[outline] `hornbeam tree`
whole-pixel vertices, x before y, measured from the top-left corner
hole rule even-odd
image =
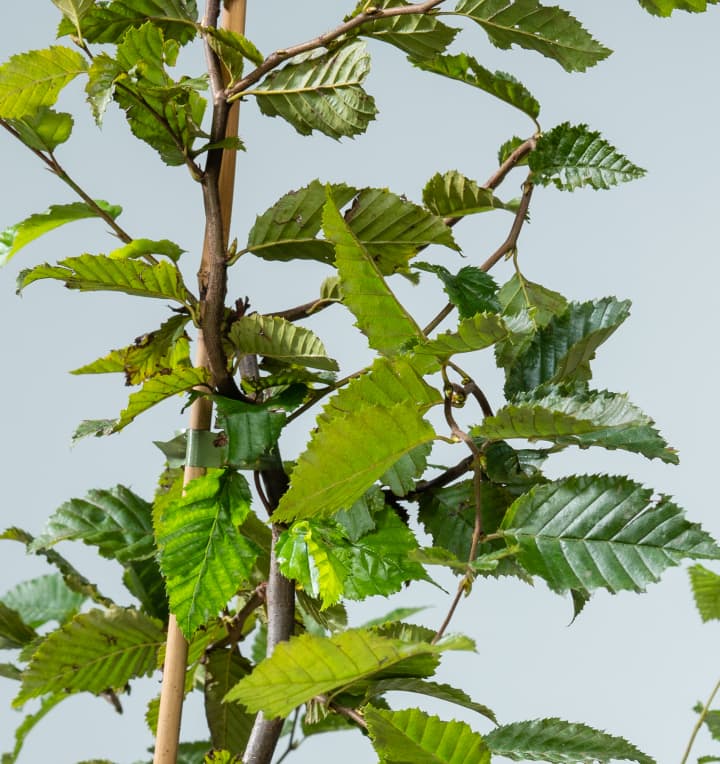
[[[141,497],[124,485],[94,489],[59,506],[37,537],[14,525],[0,537],[44,558],[55,572],[14,586],[0,598],[0,648],[12,651],[0,674],[18,686],[13,706],[41,702],[21,723],[2,764],[18,761],[27,734],[55,705],[76,692],[99,695],[118,706],[134,679],[161,672],[162,692],[148,704],[146,720],[155,736],[154,762],[270,762],[284,734],[283,760],[307,737],[331,731],[368,736],[380,762],[456,764],[514,761],[651,763],[655,760],[621,737],[557,717],[499,722],[484,696],[433,680],[444,652],[475,650],[473,636],[451,633],[455,610],[491,577],[508,576],[570,596],[577,616],[596,590],[640,592],[683,559],[720,559],[720,547],[670,499],[620,473],[547,477],[545,464],[565,449],[616,449],[674,465],[679,459],[650,419],[626,394],[595,388],[591,371],[597,350],[629,316],[629,303],[610,296],[578,303],[524,276],[518,249],[534,195],[545,190],[610,189],[645,172],[585,123],[541,124],[539,100],[515,76],[485,67],[478,53],[462,52],[463,31],[477,26],[498,49],[521,48],[581,73],[611,54],[569,11],[534,0],[363,0],[342,19],[329,7],[326,32],[264,55],[245,33],[245,0],[210,0],[199,10],[194,0],[52,0],[59,12],[58,43],[15,55],[0,67],[0,127],[78,197],[31,215],[0,232],[0,263],[7,264],[28,244],[62,225],[91,217],[109,228],[113,241],[89,242],[85,252],[19,270],[17,292],[47,278],[79,291],[113,292],[170,303],[163,323],[75,370],[74,374],[117,374],[133,391],[116,417],[80,422],[73,439],[117,434],[154,405],[167,401],[188,415],[183,433],[160,444],[166,460],[154,497]],[[526,121],[523,135],[508,134],[485,178],[429,168],[420,200],[390,190],[310,177],[301,188],[284,189],[246,232],[234,230],[231,218],[236,160],[245,146],[238,133],[238,102],[254,100],[262,115],[287,121],[299,134],[349,138],[363,134],[376,117],[375,102],[364,86],[374,45],[392,45],[428,76],[453,79],[517,111]],[[196,256],[171,239],[151,239],[124,227],[120,207],[94,197],[62,159],[63,145],[73,137],[73,116],[55,108],[63,88],[79,78],[98,126],[109,108],[121,110],[133,135],[198,187],[204,246]],[[254,259],[274,264],[270,282],[293,260],[327,270],[309,301],[260,313],[247,280],[240,295],[228,290],[228,274]],[[458,579],[443,617],[418,625],[407,608],[350,628],[345,604],[411,589],[445,567]],[[83,542],[118,565],[133,606],[121,607],[55,549],[60,541]],[[449,267],[447,253],[461,252],[454,231],[470,216],[491,214],[507,221],[505,232],[478,261]],[[347,310],[374,356],[368,365],[340,368],[317,332]],[[478,715],[474,725],[396,704],[396,691],[447,701]],[[209,728],[205,740],[180,743],[182,705],[188,693],[202,694]],[[489,353],[504,377],[503,389],[490,391],[468,370],[480,352]],[[648,13],[701,12],[717,0],[637,0]],[[304,415],[310,425],[304,450],[291,462],[282,459],[286,427]],[[423,320],[398,296],[405,281],[424,291],[424,305],[436,304],[432,320]],[[205,49],[206,70],[179,74],[178,63],[194,45]],[[512,262],[513,276],[501,284],[490,273],[500,261]],[[509,176],[522,190],[516,199],[505,193]]]

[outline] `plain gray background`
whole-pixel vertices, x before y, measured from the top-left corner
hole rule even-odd
[[[622,392],[651,414],[682,458],[679,468],[599,450],[568,454],[550,465],[550,473],[621,471],[670,495],[713,535],[720,536],[716,495],[718,214],[717,90],[719,14],[675,15],[671,21],[649,17],[633,0],[565,1],[559,4],[574,12],[615,55],[587,73],[570,75],[533,52],[495,50],[480,29],[469,24],[452,49],[471,52],[486,66],[515,73],[542,102],[541,123],[545,129],[565,120],[586,122],[649,172],[646,178],[610,192],[537,190],[520,245],[520,264],[527,276],[578,300],[614,294],[634,301],[631,318],[599,353],[594,386]],[[662,764],[679,761],[695,720],[691,705],[708,694],[720,671],[717,624],[702,626],[693,605],[685,569],[677,568],[642,596],[598,594],[570,628],[571,605],[538,583],[534,590],[516,581],[480,582],[452,624],[477,639],[477,653],[448,654],[438,680],[458,683],[506,722],[550,715],[587,723],[628,738]],[[19,525],[36,534],[57,505],[92,488],[124,483],[149,498],[162,460],[150,440],[168,438],[185,423],[174,401],[163,404],[119,435],[70,447],[70,436],[80,419],[116,416],[128,397],[119,377],[74,377],[65,373],[158,326],[165,307],[121,296],[70,293],[57,283],[41,282],[16,299],[13,284],[19,268],[88,251],[107,251],[116,245],[97,221],[88,221],[59,230],[22,251],[0,274],[2,473],[1,526]],[[365,136],[336,143],[323,136],[300,138],[287,123],[262,117],[252,102],[242,108],[241,131],[249,152],[240,156],[233,233],[242,243],[254,218],[285,192],[315,179],[388,187],[417,201],[429,176],[454,168],[481,182],[494,170],[497,147],[512,134],[530,135],[531,125],[522,115],[471,88],[411,69],[394,48],[371,42],[375,65],[366,87],[376,97],[380,115]],[[200,191],[181,168],[167,169],[149,148],[134,141],[116,108],[111,107],[101,132],[82,108],[82,84],[76,82],[63,95],[58,107],[77,113],[75,136],[57,155],[89,193],[125,207],[120,223],[136,237],[171,238],[191,252],[184,264],[191,279],[203,235]],[[135,682],[121,718],[104,701],[79,694],[62,703],[35,729],[20,759],[21,764],[107,758],[119,763],[140,760],[151,740],[143,721],[145,702],[159,690],[156,680]],[[334,25],[354,5],[323,1],[249,0],[247,33],[264,53],[304,40]],[[25,149],[0,134],[0,165],[3,175],[0,228],[73,196]],[[326,268],[278,265],[241,261],[232,278],[233,296],[249,295],[260,312],[282,308],[313,298]],[[0,57],[52,44],[58,13],[48,0],[4,3]],[[459,224],[455,232],[468,261],[440,249],[432,257],[455,270],[467,262],[480,263],[503,239],[510,219],[497,214]],[[310,323],[349,373],[371,356],[340,307]],[[372,748],[357,733],[309,739],[290,761],[373,762]],[[112,596],[126,603],[116,569],[83,546],[59,548]],[[50,572],[39,559],[27,558],[19,545],[3,542],[0,594],[23,579]],[[401,595],[408,604],[429,606],[418,619],[436,628],[450,600],[436,588],[416,586]],[[398,292],[428,320],[445,301],[431,280],[417,289],[398,284]],[[5,679],[0,684],[0,750],[12,749],[12,730],[22,717],[8,706],[16,687]],[[489,355],[471,366],[495,407],[501,403],[500,378]],[[206,735],[199,695],[186,707],[183,740]],[[304,420],[284,437],[284,457],[296,456],[312,420]],[[353,624],[395,607],[397,599],[372,601],[353,611]],[[437,703],[432,712],[465,718],[482,733],[486,721]],[[500,189],[504,198],[518,195],[522,176],[517,173]],[[203,65],[199,48],[181,59],[187,69]],[[493,273],[500,282],[512,273],[505,262]],[[418,698],[397,695],[395,706],[414,705]],[[702,736],[695,755],[714,751]]]

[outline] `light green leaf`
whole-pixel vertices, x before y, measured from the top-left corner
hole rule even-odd
[[[403,497],[415,488],[416,481],[425,471],[428,457],[432,449],[432,444],[424,444],[401,457],[395,464],[380,477],[380,481],[383,485],[387,485],[396,496]]]
[[[185,251],[175,243],[167,239],[159,240],[152,240],[143,238],[136,239],[110,252],[108,256],[115,259],[133,258],[137,258],[149,255],[165,255],[176,263]]]
[[[24,621],[18,611],[4,603],[4,601],[0,601],[0,649],[18,649],[31,642],[38,636],[34,629]]]
[[[427,14],[409,14],[382,19],[361,25],[360,34],[393,45],[411,56],[422,59],[429,58],[444,51],[453,40],[459,30],[441,23],[436,16]],[[410,4],[404,0],[381,0],[374,6],[383,9],[398,7],[405,7]]]
[[[685,558],[720,559],[720,548],[700,527],[685,520],[681,509],[664,495],[653,501],[653,492],[621,476],[574,476],[535,487],[513,503],[502,524],[506,539],[519,545],[518,560],[531,574],[541,576],[554,591],[606,589],[614,593],[623,590],[643,591],[646,585],[657,581],[664,570]]]
[[[227,69],[230,75],[229,85],[241,78],[243,73],[244,63],[246,59],[258,66],[263,63],[264,57],[250,40],[238,33],[231,30],[204,26],[203,31],[210,46],[220,59]]]
[[[623,739],[581,724],[567,722],[556,718],[549,718],[503,725],[492,730],[485,736],[485,740],[492,753],[517,761],[539,761],[557,764],[573,764],[590,760],[599,764],[608,764],[619,760],[636,762],[640,764],[655,764],[654,760]]]
[[[354,412],[322,424],[313,435],[305,452],[301,454],[291,475],[290,489],[282,498],[273,518],[280,522],[326,516],[351,505],[379,478],[403,456],[422,444],[431,442],[436,437],[432,426],[424,420],[412,401],[390,407],[368,405]]]
[[[21,706],[29,699],[53,692],[72,692],[87,691],[98,694],[110,688],[120,691],[132,677],[149,675],[156,669],[158,649],[164,644],[164,634],[160,623],[133,609],[113,607],[106,611],[94,610],[79,615],[58,630],[50,633],[35,651],[28,667],[23,674],[21,691],[13,702],[14,707]]]
[[[3,754],[2,759],[2,764],[14,764],[17,760],[28,735],[37,724],[59,703],[68,696],[65,692],[61,692],[43,698],[39,709],[35,712],[27,715],[15,731],[15,745],[12,752]]]
[[[335,370],[339,368],[336,361],[327,356],[323,343],[312,331],[298,326],[280,317],[254,314],[248,316],[244,316],[233,323],[230,330],[229,338],[238,353],[259,355],[279,360],[285,363],[327,370]]]
[[[64,540],[78,540],[88,545],[96,546],[103,557],[117,560],[122,563],[144,559],[153,556],[155,552],[152,531],[151,505],[126,487],[120,485],[108,490],[90,490],[86,499],[72,499],[61,506],[51,515],[41,535],[37,537],[30,547],[31,551],[50,547]]]
[[[708,11],[708,6],[717,4],[718,0],[638,0],[641,6],[650,13],[657,16],[670,16],[674,10],[679,10],[696,13]]]
[[[502,318],[492,313],[479,313],[461,321],[456,332],[448,332],[441,334],[434,340],[427,340],[414,348],[416,355],[431,355],[441,359],[446,359],[457,353],[471,352],[489,347],[508,337],[508,330]]]
[[[395,712],[369,706],[364,708],[364,716],[374,748],[383,762],[402,763],[420,761],[427,764],[490,764],[490,751],[481,736],[473,731],[467,724],[457,721],[445,722],[438,717],[428,715],[418,709],[409,709]]]
[[[472,436],[496,440],[515,438],[542,439],[562,445],[574,445],[584,448],[599,446],[612,450],[620,449],[642,454],[649,459],[658,458],[665,462],[677,464],[679,460],[676,451],[670,447],[653,426],[655,422],[627,399],[626,395],[604,391],[551,387],[542,387],[533,393],[516,396],[512,402],[471,430]]]
[[[134,295],[175,301],[186,306],[190,300],[190,296],[183,282],[181,274],[175,265],[164,261],[151,265],[133,259],[117,260],[104,255],[94,255],[86,254],[78,257],[72,257],[59,261],[57,265],[44,264],[21,272],[18,277],[18,293],[35,281],[48,278],[63,281],[68,288],[83,291],[115,291]]]
[[[47,49],[30,51],[15,55],[0,67],[0,119],[17,119],[32,115],[41,107],[54,105],[61,90],[77,76],[87,70],[87,65],[82,55],[73,49],[62,46],[53,46]]]
[[[251,663],[241,656],[235,647],[209,651],[205,664],[205,679],[204,688],[206,717],[210,730],[213,748],[224,749],[235,754],[242,754],[245,749],[255,717],[244,712],[238,704],[222,703],[222,700],[230,688],[251,671]]]
[[[285,716],[298,705],[324,693],[330,693],[340,688],[351,692],[354,684],[374,677],[414,675],[418,658],[431,659],[422,661],[423,674],[437,664],[437,656],[446,649],[474,649],[470,641],[442,640],[435,644],[424,642],[408,642],[360,629],[353,629],[328,637],[306,634],[278,644],[271,656],[260,663],[250,675],[244,678],[227,693],[226,701],[243,703],[251,713],[261,710],[269,717]]]
[[[85,595],[74,592],[68,588],[59,574],[49,574],[36,578],[21,582],[2,596],[1,600],[3,604],[17,611],[21,616],[23,621],[32,628],[37,628],[52,620],[62,624],[75,614],[80,608],[86,599]]]
[[[539,138],[535,149],[529,156],[529,166],[532,172],[532,182],[541,185],[553,184],[560,190],[572,191],[587,184],[594,189],[607,189],[622,182],[626,182],[643,177],[646,171],[634,164],[621,154],[596,131],[592,131],[584,124],[574,126],[566,122],[545,133]]]
[[[97,211],[85,203],[81,202],[59,205],[53,205],[44,212],[34,214],[13,226],[6,229],[0,233],[0,265],[4,265],[22,248],[44,234],[69,222],[98,216]],[[95,200],[96,204],[114,219],[121,213],[122,208],[100,200]]]
[[[57,112],[48,107],[39,107],[35,112],[20,119],[7,120],[8,124],[16,131],[21,141],[30,148],[42,152],[51,152],[58,146],[67,141],[71,134],[74,122],[72,115],[61,112]]]
[[[539,115],[540,105],[524,85],[511,75],[501,71],[493,72],[480,65],[476,59],[464,53],[454,55],[439,55],[430,59],[420,60],[411,58],[411,63],[418,68],[469,84],[482,90],[518,109],[535,121]]]
[[[242,96],[255,95],[262,112],[269,116],[280,116],[286,120],[301,134],[309,135],[313,130],[317,130],[335,139],[345,136],[353,136],[364,132],[376,113],[374,101],[360,86],[369,72],[370,61],[364,43],[353,41],[322,54],[311,54],[298,57],[284,67],[269,74],[256,89],[244,92]]]
[[[95,5],[94,0],[52,0],[53,4],[60,10],[63,15],[74,27],[78,38],[82,38],[82,32],[81,23],[83,18]]]
[[[486,273],[476,266],[463,266],[455,276],[442,266],[415,262],[414,267],[436,274],[443,284],[444,290],[452,303],[457,307],[460,318],[464,319],[472,317],[478,313],[493,312],[499,312],[500,304],[496,296],[498,287],[493,277]]]
[[[102,51],[95,56],[88,71],[88,79],[85,90],[90,107],[97,125],[101,126],[106,109],[113,97],[116,81],[124,71],[118,62]]]
[[[399,302],[388,286],[370,254],[352,232],[338,210],[328,188],[328,198],[323,213],[323,228],[326,238],[335,245],[336,261],[343,297],[343,302],[357,318],[356,324],[368,339],[370,346],[385,355],[395,355],[406,345],[422,338],[422,331]]]
[[[717,574],[701,565],[696,565],[689,568],[689,572],[694,601],[704,623],[710,620],[720,620],[720,575]]]
[[[481,187],[474,181],[467,178],[457,171],[453,170],[443,174],[437,173],[429,180],[423,190],[423,203],[434,214],[443,217],[457,217],[484,212],[494,209],[509,209],[506,205],[493,194],[491,190]]]
[[[543,6],[536,0],[460,0],[454,12],[467,16],[479,24],[487,34],[493,44],[502,49],[508,49],[513,45],[536,51],[560,64],[567,71],[583,71],[609,56],[611,51],[596,41],[592,37],[575,18],[566,11],[556,6]]]
[[[160,566],[166,581],[171,610],[176,616],[183,633],[188,637],[211,618],[218,614],[249,576],[260,549],[241,533],[239,528],[250,512],[251,494],[245,478],[238,473],[213,470],[189,483],[183,497],[160,507],[154,519]]]

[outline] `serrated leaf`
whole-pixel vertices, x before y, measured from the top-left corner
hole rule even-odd
[[[393,45],[411,56],[422,59],[429,58],[444,51],[453,40],[459,30],[441,23],[436,16],[425,14],[409,14],[376,20],[362,25],[360,34]],[[399,7],[406,7],[410,4],[404,0],[382,0],[374,6],[383,9]]]
[[[61,506],[51,515],[41,535],[37,537],[30,547],[31,551],[52,546],[64,540],[78,540],[88,545],[96,546],[101,556],[124,563],[151,557],[155,552],[152,534],[152,506],[126,487],[120,485],[108,490],[91,489],[85,499],[72,499]]]
[[[313,435],[307,449],[300,456],[292,473],[290,488],[282,498],[273,516],[280,522],[330,515],[340,509],[350,507],[371,485],[403,456],[422,444],[431,442],[436,437],[432,426],[424,420],[414,404],[410,402],[389,407],[370,405],[321,425]]]
[[[164,643],[164,634],[159,622],[133,609],[113,607],[106,611],[94,610],[78,615],[70,622],[47,636],[33,654],[30,664],[23,674],[21,691],[13,702],[14,707],[21,706],[29,699],[53,692],[71,692],[87,691],[98,694],[110,688],[121,690],[130,678],[150,674],[155,670],[158,650]]]
[[[19,756],[26,739],[28,735],[37,724],[59,703],[68,696],[64,693],[57,693],[43,698],[39,709],[33,713],[27,715],[15,731],[15,744],[12,752],[3,754],[2,759],[2,764],[14,764]]]
[[[432,449],[432,444],[424,444],[404,455],[388,470],[380,478],[381,483],[388,486],[395,496],[403,497],[415,488],[416,479],[424,473],[427,463],[427,459]]]
[[[265,406],[237,401],[219,396],[214,397],[218,413],[218,425],[224,430],[227,440],[226,463],[240,469],[255,469],[260,467],[261,460],[275,447],[287,417],[284,413],[270,410]]]
[[[457,332],[448,332],[440,334],[436,339],[428,340],[417,345],[414,350],[417,355],[430,355],[440,359],[446,359],[457,353],[471,352],[489,347],[507,338],[508,334],[508,329],[500,316],[490,313],[478,313],[468,318],[462,320],[458,326]]]
[[[76,613],[85,601],[87,596],[71,591],[65,584],[61,575],[57,574],[49,574],[19,583],[0,598],[3,604],[17,611],[25,623],[32,628],[37,628],[52,620],[62,624]]]
[[[536,51],[560,64],[567,71],[584,71],[610,55],[611,51],[596,41],[592,37],[575,18],[566,11],[556,6],[543,6],[536,0],[460,0],[454,12],[467,16],[479,24],[484,30],[493,44],[502,49],[508,49],[513,45]]]
[[[210,650],[205,663],[205,682],[204,686],[205,704],[205,711],[213,747],[217,749],[224,749],[235,754],[243,754],[255,719],[254,715],[246,714],[239,705],[221,702],[229,689],[250,672],[252,666],[247,659],[243,658],[233,646],[219,650]]]
[[[700,527],[685,520],[682,510],[664,495],[654,501],[652,491],[621,476],[574,476],[535,487],[514,502],[501,525],[508,540],[519,545],[518,559],[529,573],[542,577],[554,591],[606,589],[614,593],[623,590],[643,591],[646,585],[657,581],[664,570],[685,558],[720,559],[720,548]]]
[[[352,232],[340,214],[328,188],[328,197],[323,213],[323,228],[326,238],[334,244],[336,262],[343,295],[343,302],[357,318],[356,324],[366,336],[371,347],[386,355],[394,356],[406,345],[422,338],[421,330],[397,299],[390,289],[370,254]]]
[[[589,186],[595,189],[607,189],[622,182],[627,182],[642,177],[646,171],[632,163],[603,138],[598,131],[592,131],[584,124],[574,126],[566,122],[541,135],[534,150],[530,153],[528,161],[534,183],[547,186],[551,183],[561,190],[572,191],[583,186]]]
[[[689,568],[690,581],[696,606],[703,621],[720,620],[720,575],[717,574],[701,565],[696,565]]]
[[[525,142],[523,139],[518,136],[513,136],[501,145],[498,151],[498,164],[502,165],[510,158],[511,154]],[[527,165],[527,156],[524,156],[518,161],[516,166],[520,166]]]
[[[39,636],[32,627],[24,622],[19,612],[2,601],[0,601],[0,649],[18,649],[31,642]]]
[[[311,54],[298,57],[282,68],[270,73],[254,90],[244,91],[243,96],[255,95],[261,111],[268,116],[280,116],[287,121],[302,135],[308,135],[315,129],[335,139],[345,136],[351,137],[364,132],[376,114],[375,101],[360,87],[369,72],[370,59],[362,42],[353,41],[322,54]]]
[[[184,496],[160,507],[154,519],[160,566],[166,581],[171,610],[176,616],[183,633],[188,637],[211,618],[218,614],[249,576],[260,549],[241,533],[239,528],[250,512],[251,495],[245,478],[238,473],[213,470],[187,485]]]
[[[591,377],[590,362],[595,356],[596,351],[617,329],[629,315],[630,302],[609,297],[583,303],[571,303],[563,314],[554,318],[525,345],[517,357],[503,358],[501,352],[499,356],[500,362],[506,361],[506,376],[505,393],[509,399],[519,392],[530,391],[544,383],[586,381]]]
[[[565,297],[559,293],[524,278],[520,273],[516,272],[500,289],[497,296],[502,308],[502,312],[507,315],[516,315],[527,312],[531,318],[533,326],[537,329],[544,328],[555,317],[561,316],[567,309],[569,304]]]
[[[650,13],[657,16],[670,16],[674,10],[679,10],[696,13],[708,11],[708,6],[717,4],[718,0],[638,0],[641,6]],[[714,761],[718,759],[707,759]]]
[[[442,174],[437,173],[428,181],[423,190],[423,202],[428,209],[436,215],[444,217],[459,217],[489,211],[493,209],[508,209],[506,205],[494,195],[490,189],[483,188],[474,181],[467,178],[455,169]]]
[[[230,76],[228,83],[230,85],[242,77],[245,59],[249,60],[257,66],[263,63],[264,57],[250,40],[243,35],[228,29],[209,27],[204,27],[204,32],[208,43],[226,67]]]
[[[628,400],[627,396],[606,391],[594,391],[553,387],[541,387],[534,393],[517,395],[512,402],[471,430],[472,436],[498,440],[521,438],[549,440],[560,445],[574,445],[584,448],[599,446],[612,450],[620,449],[642,454],[649,459],[658,458],[665,462],[678,464],[678,456],[654,427],[654,421]]]
[[[15,55],[0,67],[0,119],[18,119],[32,115],[41,107],[53,106],[61,90],[77,76],[87,70],[87,64],[81,54],[70,48],[62,46],[53,46],[46,49],[29,51]]]
[[[69,222],[98,216],[97,211],[84,202],[77,202],[69,204],[54,205],[41,213],[35,213],[24,220],[0,232],[0,266],[5,264],[22,248],[44,234]],[[122,208],[100,200],[95,200],[96,204],[114,219],[121,213]]]
[[[48,107],[39,107],[35,112],[20,119],[12,119],[6,121],[16,132],[21,141],[30,148],[42,152],[51,152],[58,146],[67,141],[71,134],[74,122],[72,115],[61,112],[57,112]]]
[[[640,764],[656,764],[653,759],[622,738],[592,728],[587,725],[567,722],[557,718],[548,718],[503,725],[492,730],[485,736],[485,740],[492,753],[517,761],[539,761],[557,764],[571,764],[591,760],[600,764],[607,764],[619,760],[636,762]]]
[[[278,316],[264,316],[257,313],[239,319],[232,324],[228,338],[239,354],[250,354],[268,357],[287,363],[328,370],[338,370],[337,362],[327,356],[323,343],[312,331],[298,326]]]
[[[462,82],[480,89],[518,109],[535,121],[539,115],[540,105],[524,85],[511,75],[501,71],[493,72],[480,65],[476,59],[464,53],[454,55],[439,55],[430,59],[420,60],[411,58],[411,63],[418,68]]]
[[[94,0],[52,0],[54,5],[60,10],[63,15],[74,27],[78,38],[82,38],[82,34],[81,23],[83,18],[95,5]]]
[[[452,304],[456,306],[461,319],[470,318],[478,313],[491,312],[499,312],[500,304],[496,296],[498,287],[493,277],[475,266],[463,266],[455,276],[442,266],[423,263],[414,263],[414,267],[435,273],[444,285],[444,289]]]
[[[418,761],[428,764],[490,764],[490,751],[481,736],[473,731],[467,724],[457,721],[447,722],[414,708],[401,711],[388,711],[368,705],[364,710],[364,716],[373,745],[382,761],[397,764]]]
[[[361,629],[353,629],[328,637],[306,634],[278,644],[271,656],[260,663],[251,674],[243,679],[228,692],[225,701],[243,703],[251,713],[260,710],[269,717],[286,716],[292,709],[318,695],[340,689],[351,692],[353,684],[374,677],[403,676],[408,667],[415,664],[417,658],[431,658],[430,665],[437,665],[437,656],[445,649],[472,649],[471,643],[453,640],[441,640],[437,643],[419,642],[413,643],[383,636]]]

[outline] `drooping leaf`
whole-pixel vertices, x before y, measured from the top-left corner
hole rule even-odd
[[[437,338],[420,343],[414,348],[416,355],[432,355],[439,359],[446,359],[457,353],[470,352],[489,347],[508,337],[508,330],[502,318],[495,314],[489,313],[477,313],[469,318],[463,319],[458,326],[457,332],[448,332],[440,334]]]
[[[0,598],[3,604],[19,613],[23,621],[32,628],[37,628],[51,621],[56,621],[61,625],[77,612],[86,599],[85,595],[73,591],[68,588],[59,574],[49,574],[19,583]]]
[[[457,307],[460,318],[465,319],[483,312],[496,312],[500,310],[500,304],[496,296],[497,290],[497,285],[493,277],[481,270],[475,266],[463,266],[455,276],[442,266],[415,262],[414,267],[430,271],[436,274],[443,284],[445,291],[453,305]]]
[[[353,41],[319,55],[311,54],[297,57],[284,67],[271,72],[255,89],[243,92],[243,96],[254,95],[262,112],[268,116],[280,116],[287,121],[302,135],[308,135],[315,129],[335,139],[345,136],[351,137],[364,132],[376,113],[374,101],[362,88],[362,84],[369,71],[370,60],[364,43]]]
[[[47,548],[66,540],[79,540],[89,545],[96,546],[101,555],[110,559],[117,559],[120,563],[148,558],[155,553],[152,535],[151,505],[125,486],[119,485],[109,490],[91,490],[85,499],[72,499],[61,506],[51,515],[41,535],[37,537],[31,546],[31,551],[41,548]]]
[[[18,649],[32,642],[38,636],[35,631],[29,624],[25,623],[19,612],[13,608],[7,605],[4,601],[0,601],[0,649]]]
[[[412,642],[386,637],[363,629],[351,629],[329,637],[324,637],[307,634],[279,643],[271,656],[260,663],[250,675],[244,678],[227,693],[226,701],[243,703],[250,712],[261,710],[269,717],[285,716],[294,708],[316,696],[342,687],[346,691],[351,691],[354,683],[373,678],[408,675],[423,676],[433,672],[438,660],[437,656],[446,649],[474,649],[473,643],[466,639],[453,638],[442,640],[435,644],[427,642]],[[418,663],[418,658],[426,659]]]
[[[76,77],[87,70],[87,65],[82,55],[73,49],[62,46],[53,46],[47,49],[30,51],[15,55],[0,67],[0,119],[18,119],[35,114],[39,108],[53,106],[61,90]]]
[[[437,173],[428,181],[423,190],[423,202],[428,209],[436,215],[444,217],[459,217],[497,209],[509,208],[489,190],[480,186],[457,171],[453,170],[443,174]]]
[[[228,29],[209,27],[205,27],[204,31],[207,42],[220,59],[227,69],[230,76],[228,83],[230,85],[242,77],[244,63],[246,59],[258,66],[263,63],[264,57],[250,40],[243,35]]]
[[[44,212],[34,214],[22,221],[0,232],[0,266],[5,264],[22,248],[44,234],[67,223],[82,219],[98,217],[97,211],[83,201],[60,205],[54,205]],[[95,200],[95,204],[114,219],[121,213],[122,208],[100,200]]]
[[[472,436],[498,440],[521,438],[548,440],[560,445],[574,445],[584,448],[598,446],[612,450],[620,449],[642,454],[649,459],[658,458],[665,462],[677,464],[679,460],[676,451],[670,447],[654,427],[654,421],[631,402],[622,394],[551,386],[539,388],[535,393],[517,395],[512,402],[471,430]]]
[[[429,58],[444,51],[453,40],[459,30],[448,26],[439,21],[437,17],[429,14],[410,14],[376,20],[362,25],[360,33],[364,36],[379,40],[393,45],[411,56],[421,59]],[[410,4],[404,0],[381,0],[374,6],[383,9],[408,6]]]
[[[227,464],[243,469],[258,468],[262,458],[275,447],[286,418],[284,413],[270,410],[265,406],[255,405],[216,396],[215,400],[218,412],[218,424],[224,430],[227,440]]]
[[[493,72],[480,65],[476,59],[464,53],[454,55],[439,55],[430,59],[411,59],[411,63],[418,68],[460,81],[478,88],[515,107],[535,121],[539,115],[540,105],[524,85],[511,75],[501,71]]]
[[[241,533],[239,528],[250,512],[251,495],[245,478],[238,473],[213,470],[188,484],[183,497],[160,507],[154,519],[160,566],[167,586],[171,610],[176,616],[181,629],[188,637],[212,617],[218,614],[249,576],[260,549]]]
[[[708,11],[708,6],[717,4],[718,0],[638,0],[641,6],[650,13],[654,15],[667,17],[671,15],[675,9],[695,13]]]
[[[710,620],[720,620],[720,576],[701,565],[696,565],[689,568],[689,572],[694,601],[704,623]]]
[[[338,370],[337,362],[327,356],[323,343],[312,331],[298,326],[278,316],[265,316],[257,314],[242,317],[233,323],[230,330],[229,338],[238,353],[264,356],[297,365],[328,370]]]
[[[485,741],[492,753],[517,761],[539,761],[557,764],[572,764],[591,760],[600,764],[609,764],[616,761],[631,761],[640,764],[656,764],[653,759],[622,738],[592,728],[587,725],[567,722],[557,718],[548,718],[503,725],[492,730],[485,736]]]
[[[94,610],[77,615],[72,621],[47,636],[33,654],[29,665],[23,674],[21,689],[13,704],[20,707],[29,699],[53,692],[74,692],[87,691],[98,694],[110,688],[120,691],[131,677],[149,675],[156,667],[158,650],[164,643],[164,634],[159,622],[133,609],[113,607],[106,611]]]
[[[340,214],[328,188],[328,198],[323,213],[323,229],[327,239],[334,244],[337,267],[343,294],[343,302],[357,318],[356,324],[366,336],[371,347],[386,355],[394,356],[406,345],[421,338],[422,331],[393,294],[369,253],[352,232]]]
[[[541,576],[554,591],[606,589],[614,593],[623,590],[643,591],[646,585],[657,581],[664,570],[685,558],[720,559],[720,548],[700,527],[685,520],[682,510],[665,495],[653,501],[653,492],[624,477],[602,475],[598,476],[573,476],[535,487],[514,502],[501,525],[507,540],[520,546],[518,559],[531,574]]]
[[[12,751],[2,755],[2,764],[15,764],[21,752],[23,746],[28,735],[37,724],[59,703],[68,696],[63,692],[59,692],[48,696],[42,699],[41,704],[39,709],[33,713],[26,715],[22,722],[15,731],[15,744]]]
[[[435,716],[431,716],[416,708],[399,711],[385,710],[368,705],[364,710],[364,716],[373,745],[381,760],[387,762],[400,762],[421,761],[426,764],[490,764],[490,751],[483,738],[463,722],[455,721],[446,722]]]
[[[71,134],[74,122],[72,115],[62,112],[57,112],[48,107],[39,107],[35,112],[20,119],[7,120],[8,124],[14,129],[22,142],[31,149],[42,152],[51,152],[58,146],[67,141]]]
[[[528,160],[534,183],[542,185],[554,184],[560,190],[572,191],[586,185],[596,189],[607,189],[622,182],[627,182],[642,177],[646,171],[633,164],[595,131],[591,131],[586,125],[572,125],[566,122],[545,133],[539,138],[535,149],[529,156]]]
[[[205,664],[205,681],[204,688],[206,717],[211,734],[213,748],[224,749],[235,754],[243,754],[255,719],[254,715],[246,714],[238,704],[222,703],[224,696],[239,680],[250,672],[252,666],[247,659],[243,658],[234,647],[210,651]]]
[[[345,416],[322,424],[314,434],[305,452],[301,454],[292,473],[290,489],[282,498],[273,516],[279,522],[327,516],[341,509],[350,507],[371,485],[403,456],[417,447],[434,439],[435,433],[431,425],[424,420],[413,403],[409,402],[389,407],[369,405]]]
[[[536,51],[560,64],[567,71],[583,71],[607,57],[612,52],[596,41],[570,13],[556,6],[543,6],[536,0],[460,0],[454,12],[467,16],[479,24],[487,34],[493,44],[502,49],[508,49],[513,45]]]

